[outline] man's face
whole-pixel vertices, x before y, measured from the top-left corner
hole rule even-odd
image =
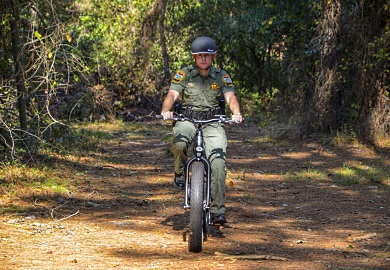
[[[199,54],[193,55],[195,62],[198,67],[199,68],[205,70],[209,68],[211,66],[212,62],[215,58],[215,54],[208,54],[204,53],[206,54]]]

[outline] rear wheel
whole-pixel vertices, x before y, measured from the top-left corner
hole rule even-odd
[[[190,224],[189,247],[189,252],[201,252],[202,250],[204,233],[204,226],[207,224],[204,224],[205,217],[203,209],[203,205],[204,179],[204,167],[203,163],[199,161],[194,161],[191,167],[191,181],[190,204]]]

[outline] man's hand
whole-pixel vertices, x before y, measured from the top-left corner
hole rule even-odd
[[[238,123],[241,123],[243,120],[243,116],[242,118],[241,114],[233,114],[231,117],[231,119]]]
[[[165,111],[167,112],[161,112],[161,114],[164,120],[166,120],[170,118],[173,118],[173,112],[169,111]]]

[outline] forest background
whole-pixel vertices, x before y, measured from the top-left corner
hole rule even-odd
[[[60,0],[0,0],[0,260],[2,269],[162,269],[203,269],[211,267],[222,269],[389,269],[390,258],[389,222],[390,184],[390,0]],[[245,123],[226,125],[228,148],[226,181],[229,227],[213,229],[202,254],[187,253],[186,237],[190,214],[183,209],[183,192],[172,188],[172,124],[157,119],[172,76],[182,67],[192,63],[190,44],[199,35],[211,36],[218,45],[216,64],[228,72],[232,77],[245,119]]]
[[[135,120],[158,113],[172,74],[182,67],[191,63],[190,44],[199,34],[214,38],[218,47],[217,65],[226,70],[233,78],[245,117],[254,121],[261,127],[277,122],[287,126],[296,139],[303,139],[316,134],[343,134],[373,146],[389,138],[390,124],[389,79],[390,71],[390,12],[388,0],[307,0],[300,1],[252,0],[221,1],[217,0],[132,0],[66,0],[60,1],[38,0],[33,1],[13,0],[2,0],[0,8],[1,23],[0,32],[0,152],[3,160],[12,164],[15,160],[45,153],[48,148],[65,150],[65,142],[75,143],[75,124],[98,121],[108,121],[120,117],[124,120]]]

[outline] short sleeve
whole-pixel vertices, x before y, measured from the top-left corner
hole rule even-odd
[[[185,84],[186,78],[188,72],[184,69],[182,70],[177,71],[172,80],[170,86],[169,90],[174,90],[180,93],[182,93],[183,89],[185,88]]]
[[[230,92],[235,92],[235,88],[232,80],[228,73],[224,71],[222,71],[221,74],[222,85],[222,89],[223,93]]]

